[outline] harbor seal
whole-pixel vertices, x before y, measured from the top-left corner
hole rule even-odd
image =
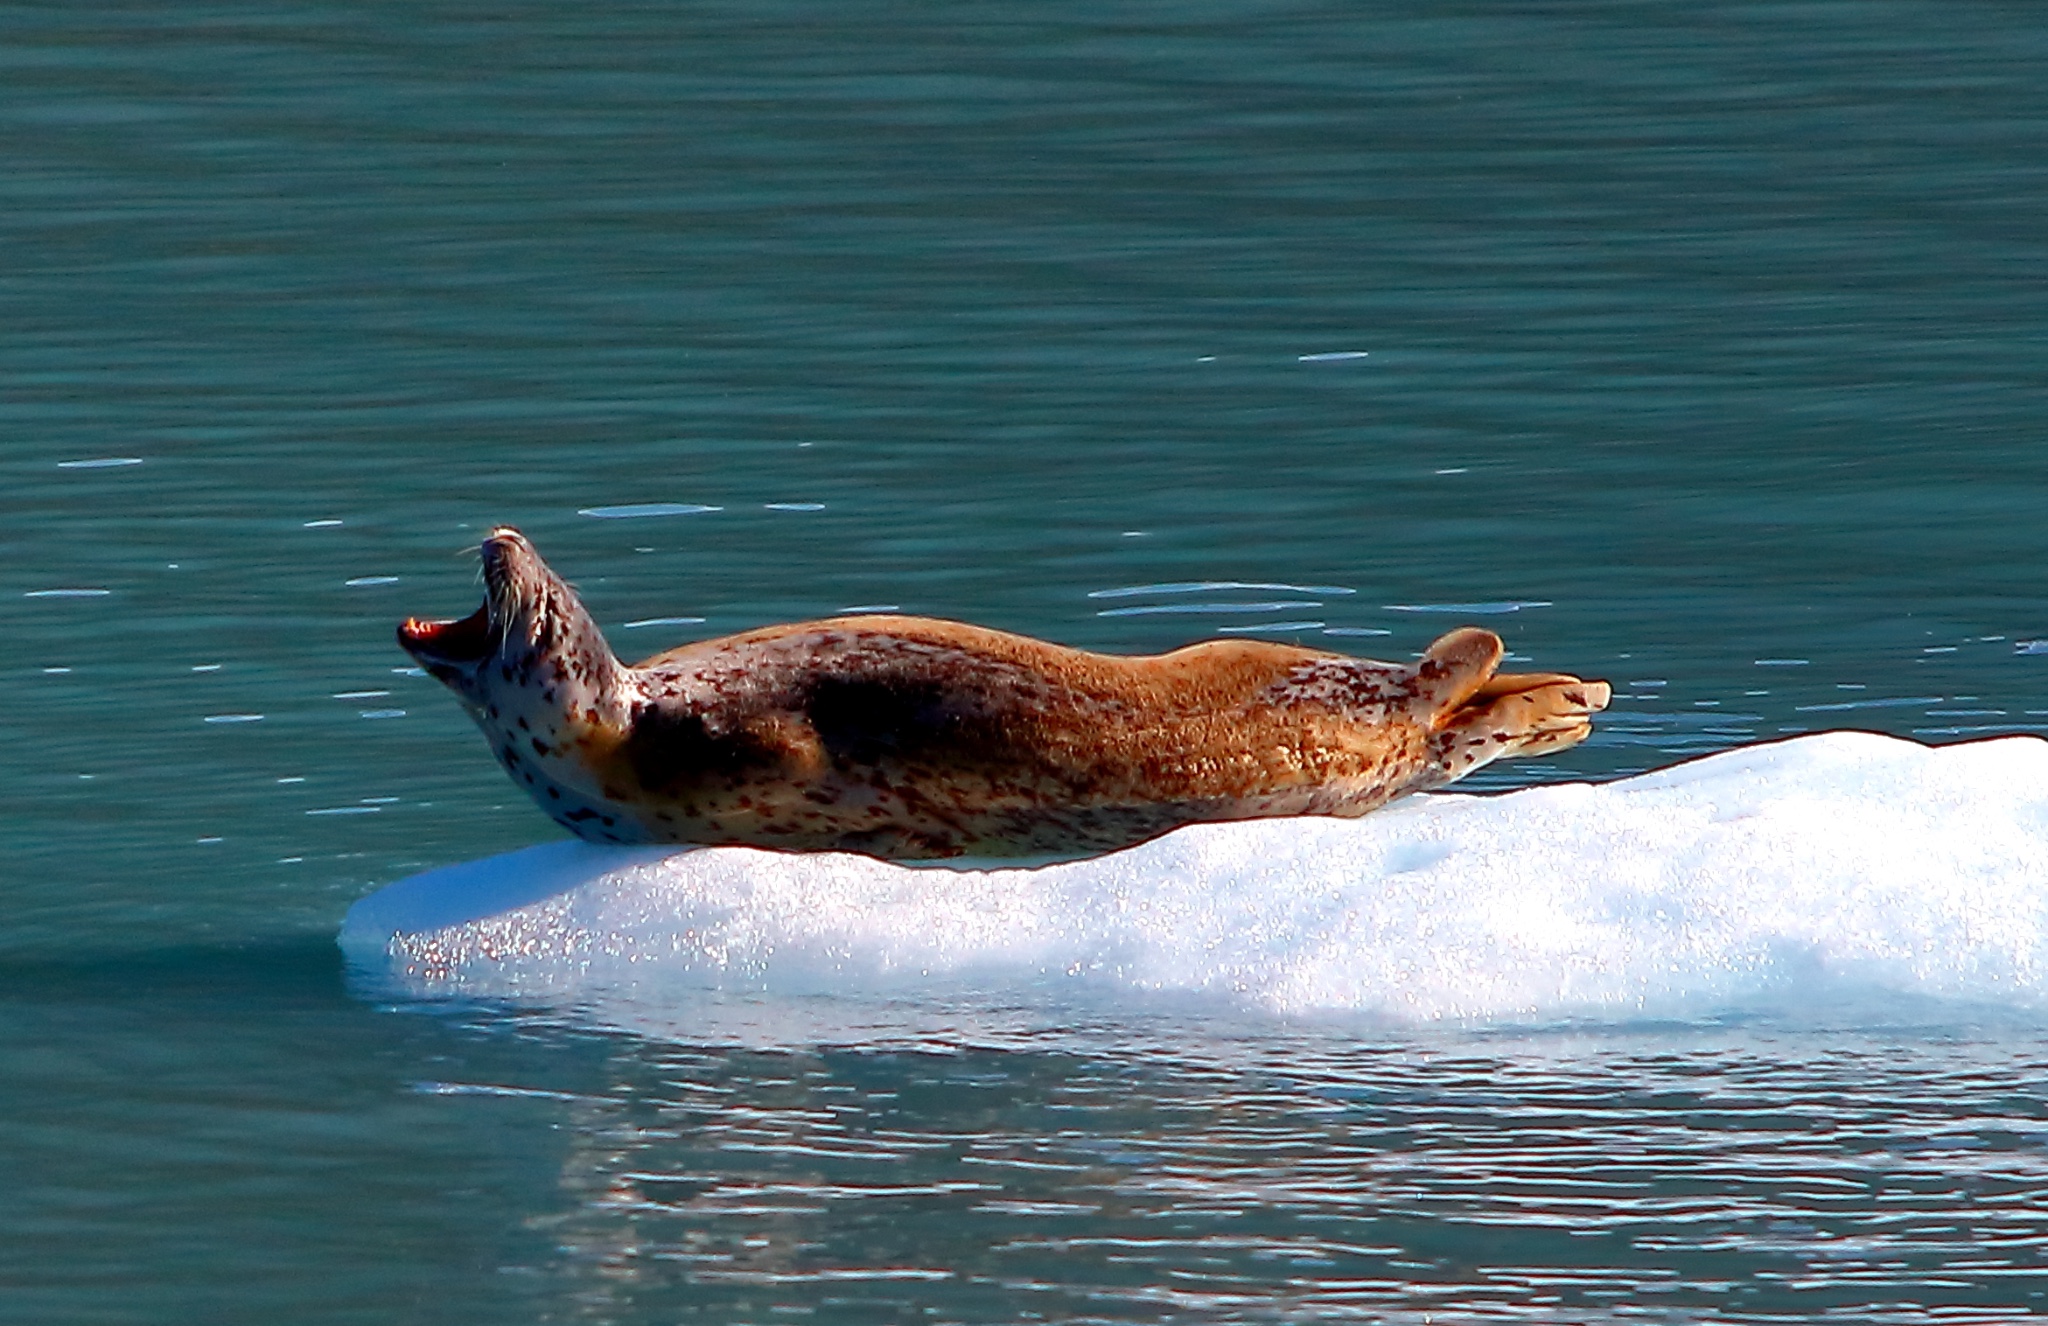
[[[1413,664],[1393,664],[1255,640],[1215,640],[1148,657],[1096,654],[960,622],[896,615],[847,616],[764,628],[681,646],[629,667],[618,660],[578,598],[516,529],[498,528],[481,544],[485,604],[461,621],[409,619],[398,628],[398,643],[463,702],[508,772],[559,823],[585,840],[851,851],[890,860],[1071,857],[1128,847],[1189,823],[1290,815],[1358,816],[1408,793],[1440,787],[1497,758],[1548,754],[1579,742],[1610,696],[1607,684],[1560,674],[1497,674],[1504,646],[1494,633],[1470,627],[1444,634]]]

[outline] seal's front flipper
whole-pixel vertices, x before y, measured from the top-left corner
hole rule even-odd
[[[1591,732],[1591,715],[1607,707],[1611,693],[1608,683],[1559,674],[1502,674],[1487,679],[1457,708],[1446,714],[1429,740],[1443,782],[1450,782],[1496,759],[1546,755],[1574,746]]]

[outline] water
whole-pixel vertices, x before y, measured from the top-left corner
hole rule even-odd
[[[517,523],[579,584],[624,653],[779,619],[887,603],[1119,650],[1157,649],[1227,628],[1399,658],[1465,619],[1500,629],[1518,658],[1618,683],[1595,740],[1562,758],[1488,771],[1480,790],[1621,776],[1751,740],[1849,726],[1943,742],[2048,726],[2044,399],[2048,34],[2028,8],[1993,4],[1414,5],[646,6],[68,5],[0,9],[0,633],[7,684],[0,1042],[0,1308],[25,1321],[1335,1319],[1993,1320],[2041,1302],[2043,1024],[2026,1003],[1877,989],[1786,1006],[1436,1023],[1295,1012],[1217,996],[1020,990],[1007,1018],[961,991],[900,994],[860,1039],[851,994],[726,992],[711,1037],[499,1002],[388,997],[354,986],[332,941],[350,904],[401,876],[552,839],[445,697],[389,643],[399,617],[474,607],[473,542],[493,522]]]

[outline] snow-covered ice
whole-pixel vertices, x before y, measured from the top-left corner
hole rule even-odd
[[[412,876],[358,902],[339,936],[359,976],[407,996],[483,998],[582,1006],[622,997],[643,1005],[705,991],[913,1000],[964,989],[1136,1000],[1180,992],[1283,1015],[1360,1014],[1403,1021],[1688,1015],[1822,986],[2048,1009],[2048,741],[2024,735],[1937,748],[1868,733],[1835,732],[1739,749],[1615,783],[1554,785],[1491,796],[1446,794],[1415,798],[1360,820],[1293,819],[1196,826],[1113,856],[1028,869],[906,868],[852,855],[788,855],[744,849],[643,850],[560,842]]]

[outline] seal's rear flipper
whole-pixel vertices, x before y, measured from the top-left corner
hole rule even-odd
[[[1413,712],[1434,724],[1439,716],[1449,715],[1488,684],[1505,651],[1499,636],[1480,628],[1466,627],[1449,632],[1435,641],[1415,665]]]
[[[1590,734],[1591,715],[1607,707],[1611,693],[1608,683],[1559,674],[1502,674],[1487,679],[1456,709],[1446,714],[1429,740],[1443,782],[1450,782],[1496,759],[1547,755],[1573,746]]]

